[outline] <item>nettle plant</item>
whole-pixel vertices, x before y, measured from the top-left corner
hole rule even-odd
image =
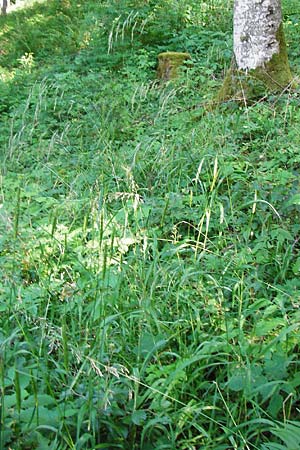
[[[230,59],[230,9],[219,2],[72,2],[54,2],[7,16],[0,41],[4,42],[19,27],[22,31],[1,56],[1,78],[0,279],[0,375],[1,409],[0,448],[21,449],[94,449],[98,448],[223,450],[228,449],[290,450],[299,447],[298,399],[299,371],[297,356],[299,337],[299,196],[298,169],[299,113],[297,92],[270,96],[245,108],[232,101],[207,112],[204,104],[215,95]],[[172,83],[159,84],[156,80],[156,54],[164,50],[193,52],[193,63]],[[46,43],[45,23],[54,34]],[[288,27],[295,34],[294,21]]]

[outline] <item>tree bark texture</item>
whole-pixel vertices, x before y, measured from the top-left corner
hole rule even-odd
[[[292,76],[288,60],[287,51],[283,29],[282,21],[281,0],[235,0],[234,5],[234,27],[233,34],[235,62],[229,71],[219,95],[221,101],[237,96],[247,98],[260,96],[264,94],[266,90],[273,91],[279,91],[285,89],[292,81]]]
[[[264,66],[268,62],[270,61],[275,54],[279,53],[279,42],[277,37],[277,33],[280,27],[282,20],[280,0],[236,0],[234,10],[234,52],[238,69],[246,70]]]
[[[2,0],[0,1],[1,7],[1,14],[5,15],[7,13],[7,9],[10,5],[10,0]]]

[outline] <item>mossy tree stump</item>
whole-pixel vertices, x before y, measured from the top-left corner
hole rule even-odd
[[[190,53],[176,52],[163,52],[158,55],[158,64],[157,75],[159,79],[163,81],[167,81],[172,80],[177,78],[179,74],[179,69],[187,60],[191,59]]]
[[[225,78],[223,85],[216,98],[217,102],[227,101],[231,99],[243,102],[264,96],[268,92],[281,92],[293,83],[293,79],[289,64],[282,22],[281,0],[262,0],[258,2],[251,0],[235,0],[234,7],[234,50],[235,60]]]

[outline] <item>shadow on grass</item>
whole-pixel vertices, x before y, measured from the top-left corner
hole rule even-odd
[[[54,0],[46,3],[37,3],[30,7],[26,8],[18,9],[5,16],[0,16],[0,68],[10,70],[18,66],[18,60],[26,54],[33,54],[35,60],[41,61],[45,58],[72,53],[76,50],[78,31],[78,22],[81,16],[79,12],[80,6],[79,2]]]

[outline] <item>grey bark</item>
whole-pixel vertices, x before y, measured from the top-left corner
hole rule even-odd
[[[7,12],[8,7],[9,9],[10,4],[10,0],[0,0],[1,8],[1,14],[4,14],[4,16]]]
[[[225,101],[229,99],[235,99],[245,104],[246,100],[256,99],[265,95],[266,91],[271,92],[281,91],[289,87],[295,87],[289,64],[282,20],[281,0],[234,0],[234,47],[235,61],[232,65],[217,96],[217,101]]]
[[[282,21],[281,4],[281,0],[235,0],[234,7],[234,52],[238,69],[245,70],[255,69],[259,67],[264,67],[265,64],[270,61],[275,54],[279,53],[279,43],[277,37],[277,33]]]

